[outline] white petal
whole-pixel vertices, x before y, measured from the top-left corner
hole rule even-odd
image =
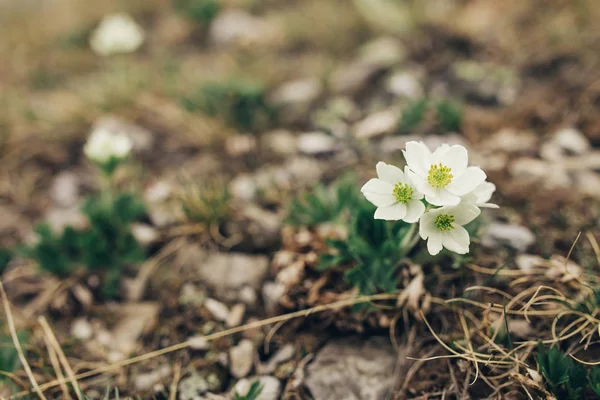
[[[433,211],[430,211],[423,214],[419,222],[419,234],[421,238],[425,240],[430,236],[439,232],[435,228],[433,224],[435,217],[439,214]]]
[[[462,226],[454,225],[454,229],[451,231],[445,233],[442,238],[442,242],[443,246],[449,250],[459,254],[464,254],[468,253],[469,249],[470,239],[467,231]]]
[[[443,144],[436,148],[432,154],[431,162],[434,164],[437,164],[441,162],[442,158],[447,151],[449,150],[450,146],[447,144]]]
[[[407,205],[407,209],[406,216],[402,219],[408,223],[414,223],[418,221],[425,212],[425,206],[423,202],[419,200],[413,200]]]
[[[486,179],[486,174],[478,167],[468,167],[464,173],[459,176],[455,177],[449,185],[444,189],[446,189],[453,194],[460,196],[462,196],[472,191],[480,184]]]
[[[467,168],[468,160],[468,154],[466,148],[462,146],[458,145],[453,145],[448,148],[440,157],[439,163],[440,163],[452,169],[452,173],[455,177],[463,174]]]
[[[407,206],[401,203],[397,203],[392,205],[384,207],[378,207],[374,215],[374,219],[391,220],[401,220],[406,216],[407,210]]]
[[[363,194],[367,200],[377,207],[383,207],[388,206],[393,204],[397,201],[392,194],[386,195],[379,194],[368,192],[363,192]]]
[[[478,203],[475,205],[481,208],[497,209],[500,208],[499,206],[493,203]]]
[[[434,190],[429,185],[426,178],[423,178],[414,173],[412,170],[406,169],[406,175],[410,184],[415,187],[420,194],[428,192],[427,191],[431,192]]]
[[[406,181],[404,182],[406,183],[413,187],[413,192],[412,199],[420,200],[424,197],[423,193],[417,188],[413,181],[413,179],[418,178],[408,167],[409,166],[405,166],[404,171]],[[409,177],[412,173],[413,178]],[[425,181],[422,178],[421,181]]]
[[[425,197],[428,202],[434,205],[441,206],[451,206],[456,205],[460,203],[460,197],[453,194],[449,192],[445,189],[434,189],[434,192],[425,192]]]
[[[466,224],[470,222],[476,218],[482,211],[476,206],[472,204],[460,204],[449,211],[455,218],[455,222],[461,226]]]
[[[376,166],[377,174],[379,179],[390,184],[394,185],[397,183],[405,183],[406,179],[402,170],[395,166],[387,164],[383,162],[379,162]]]
[[[430,236],[427,242],[427,248],[430,255],[437,255],[442,249],[442,238],[441,234],[438,233],[438,234]]]
[[[366,192],[378,194],[383,194],[392,195],[394,186],[380,179],[374,178],[366,182],[361,189],[361,192],[365,193]]]
[[[477,199],[476,203],[484,203],[488,202],[491,198],[492,194],[495,192],[496,188],[495,184],[488,182],[483,182],[476,187],[473,192]]]
[[[428,170],[431,163],[431,153],[429,149],[421,142],[411,141],[406,144],[406,148],[403,152],[406,162],[408,166],[413,172],[422,177],[427,177]]]

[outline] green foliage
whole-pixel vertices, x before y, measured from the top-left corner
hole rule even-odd
[[[403,110],[400,122],[399,133],[408,133],[420,126],[430,112],[434,113],[437,130],[443,133],[453,131],[460,131],[462,120],[462,108],[456,103],[445,99],[434,101],[425,98],[412,101]]]
[[[402,113],[400,124],[400,129],[407,132],[417,127],[421,122],[424,118],[426,110],[428,106],[428,99],[421,99],[413,101],[406,106]]]
[[[249,131],[257,129],[269,123],[275,116],[275,111],[266,103],[265,87],[260,83],[238,80],[231,80],[223,82],[209,82],[200,87],[193,96],[182,99],[182,106],[191,112],[201,111],[211,116],[217,116],[224,119],[228,123],[243,131]]]
[[[259,381],[254,381],[251,385],[249,390],[248,391],[245,395],[241,395],[236,392],[234,395],[234,400],[256,400],[261,393],[263,388]]]
[[[188,179],[184,184],[177,197],[181,203],[182,208],[188,219],[195,222],[208,224],[217,223],[226,219],[231,214],[230,197],[229,192],[225,183],[219,180],[199,184]]]
[[[589,385],[592,390],[596,395],[600,396],[600,367],[598,366],[594,366],[591,371],[588,377],[588,381]]]
[[[15,370],[19,365],[20,361],[19,360],[17,351],[15,347],[11,336],[4,334],[0,334],[0,371],[7,372],[11,372]],[[23,343],[28,339],[24,332],[18,332],[17,335],[20,343]],[[0,383],[4,380],[5,376],[0,373]]]
[[[307,226],[311,227],[328,222],[338,222],[345,217],[344,212],[350,210],[353,206],[359,202],[360,194],[357,188],[357,184],[356,180],[353,176],[349,175],[339,179],[329,187],[322,184],[317,185],[312,192],[305,193],[293,199],[290,205],[287,220],[288,223],[297,226]]]
[[[576,362],[570,357],[562,352],[557,346],[548,349],[540,343],[538,346],[537,362],[541,373],[549,390],[559,399],[577,400],[583,399],[588,381],[588,373],[584,365]],[[592,373],[591,376],[597,377],[599,373]]]
[[[107,270],[103,287],[103,296],[111,298],[116,296],[122,268],[126,265],[141,262],[144,258],[144,252],[131,233],[130,224],[139,219],[144,213],[144,206],[135,196],[128,194],[122,194],[112,197],[103,192],[102,196],[90,198],[82,209],[89,219],[89,227],[78,231],[72,227],[66,227],[61,234],[56,234],[46,225],[41,225],[36,228],[39,239],[37,243],[30,247],[23,249],[23,254],[34,259],[39,263],[41,268],[61,277],[68,276],[80,265],[90,269]]]
[[[352,268],[346,271],[346,280],[353,286],[357,287],[362,295],[370,295],[379,291],[388,292],[394,291],[397,286],[396,273],[399,261],[405,254],[402,239],[409,233],[410,225],[402,221],[391,223],[373,218],[375,207],[366,201],[359,202],[350,226],[347,240],[329,240],[327,243],[331,251],[320,256],[318,267],[322,270],[329,268],[353,264]]]
[[[222,5],[219,0],[174,0],[174,6],[177,11],[188,19],[204,28],[208,27],[212,21],[218,14],[222,7]]]
[[[436,112],[437,119],[441,126],[446,132],[451,131],[459,131],[462,123],[462,111],[458,104],[447,100],[441,100],[435,104]]]
[[[12,259],[13,257],[13,251],[7,248],[0,248],[0,274],[5,270]]]

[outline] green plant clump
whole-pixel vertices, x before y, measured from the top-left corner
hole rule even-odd
[[[236,392],[234,395],[234,400],[256,400],[258,397],[262,392],[262,386],[259,381],[254,381],[251,385],[248,391],[245,395],[241,395]]]
[[[577,362],[568,355],[563,353],[557,346],[547,348],[539,343],[536,357],[539,368],[547,388],[557,399],[574,400],[581,400],[585,398],[585,391],[588,386],[598,395],[600,395],[600,367],[596,366],[589,371],[584,365]]]
[[[379,292],[392,292],[396,290],[398,284],[396,274],[399,262],[409,247],[402,239],[409,236],[410,225],[402,221],[397,221],[390,224],[386,221],[372,218],[376,208],[364,200],[356,210],[350,226],[347,240],[334,239],[326,241],[331,251],[320,256],[318,267],[322,270],[351,264],[355,265],[345,273],[346,280],[353,286],[357,287],[361,295],[369,295]]]
[[[322,184],[318,184],[312,191],[301,195],[293,199],[290,204],[287,220],[288,223],[295,226],[306,226],[313,227],[320,224],[330,222],[342,222],[346,219],[345,211],[351,210],[353,206],[359,203],[361,196],[357,189],[357,185],[355,177],[348,175],[337,180],[329,188]]]
[[[89,199],[83,207],[83,211],[89,219],[89,227],[80,230],[70,227],[66,227],[61,234],[56,234],[46,225],[41,225],[36,228],[39,238],[37,243],[23,250],[23,254],[39,262],[40,268],[62,277],[70,275],[79,266],[95,270],[107,270],[103,286],[103,295],[109,298],[113,298],[117,295],[119,282],[122,269],[127,265],[143,261],[145,255],[143,250],[132,235],[130,228],[131,223],[140,219],[144,213],[144,205],[135,196],[128,194],[121,194],[114,197],[108,196],[100,196]]]
[[[207,28],[220,11],[222,7],[220,1],[216,0],[174,0],[174,6],[175,10],[188,19],[203,28]]]
[[[260,83],[237,80],[231,80],[223,82],[209,82],[200,87],[193,96],[181,99],[184,108],[191,112],[201,111],[209,115],[222,118],[228,123],[242,131],[251,131],[263,127],[272,121],[275,116],[275,111],[267,104],[265,87]]]
[[[435,117],[436,126],[440,132],[438,133],[455,132],[460,131],[462,120],[462,108],[456,103],[445,99],[434,101],[425,98],[412,101],[403,110],[399,126],[399,133],[404,134],[412,131],[419,127],[426,118],[429,112],[433,113]]]
[[[195,182],[190,179],[186,179],[178,195],[179,200],[183,210],[188,219],[194,222],[208,224],[217,223],[226,219],[231,214],[230,195],[226,185],[222,180],[214,180],[200,184]]]

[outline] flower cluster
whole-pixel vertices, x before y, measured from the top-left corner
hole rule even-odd
[[[117,165],[127,158],[131,152],[133,144],[129,136],[123,132],[110,130],[103,128],[97,128],[92,133],[84,147],[84,152],[88,159],[101,168],[106,175],[111,175]]]
[[[498,208],[495,204],[488,203],[495,189],[495,184],[486,181],[486,175],[479,167],[469,166],[467,150],[461,145],[442,145],[432,152],[421,142],[412,141],[407,143],[404,153],[406,164],[404,171],[395,166],[380,162],[376,166],[378,178],[369,180],[361,189],[365,197],[378,208],[373,216],[377,219],[392,220],[402,220],[408,223],[419,223],[419,233],[422,239],[427,240],[427,247],[430,254],[435,256],[444,248],[459,254],[465,254],[469,252],[470,237],[464,226],[476,218],[481,213],[480,208]]]

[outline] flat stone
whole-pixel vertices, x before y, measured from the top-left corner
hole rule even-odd
[[[50,194],[54,202],[57,206],[66,208],[75,206],[79,198],[80,179],[77,174],[69,171],[65,171],[58,174],[53,180],[50,190]]]
[[[93,335],[93,329],[91,324],[84,318],[77,318],[73,323],[71,327],[71,334],[76,338],[83,341],[90,339]]]
[[[309,155],[315,155],[333,152],[338,149],[337,141],[335,138],[322,132],[310,132],[301,134],[298,138],[298,149],[303,153]]]
[[[238,298],[239,290],[248,285],[255,290],[259,290],[268,271],[269,262],[268,257],[260,255],[248,255],[240,253],[211,253],[204,261],[200,261],[197,267],[198,278],[205,284],[213,288],[220,298]]]
[[[230,364],[230,372],[234,377],[239,379],[247,376],[250,372],[253,366],[255,350],[254,344],[249,339],[242,339],[238,345],[231,348],[229,352]]]
[[[113,340],[112,347],[121,354],[126,356],[132,353],[139,345],[138,340],[143,333],[153,329],[157,322],[160,307],[158,303],[150,302],[141,303],[121,304],[119,307],[119,316],[120,320],[112,331]]]
[[[259,381],[260,385],[262,388],[261,393],[254,400],[277,400],[281,391],[281,383],[277,378],[270,376],[258,376],[256,377],[252,377],[239,380],[234,386],[231,391],[231,396],[235,396],[236,393],[241,396],[245,396],[254,382]]]
[[[521,252],[524,252],[536,242],[536,237],[528,228],[519,225],[500,223],[492,223],[487,228],[481,240],[483,245],[490,248],[495,248],[501,246],[506,245]]]
[[[229,314],[229,310],[227,306],[223,303],[211,298],[207,298],[202,305],[213,315],[213,317],[219,321],[225,321]]]
[[[398,126],[400,118],[400,111],[394,108],[371,114],[356,124],[353,128],[354,137],[368,139],[387,134],[393,133]]]
[[[395,380],[394,368],[396,357],[394,349],[387,339],[381,338],[373,338],[366,340],[362,338],[346,338],[329,341],[317,354],[313,362],[308,366],[305,384],[310,390],[315,400],[382,400],[391,397],[393,384]]]
[[[135,377],[134,381],[134,385],[137,390],[142,391],[146,391],[150,389],[155,385],[164,380],[171,375],[171,367],[168,365],[161,365],[160,367],[156,368],[152,371],[147,373],[139,374]]]
[[[216,44],[225,45],[238,45],[245,46],[259,44],[270,44],[279,34],[277,27],[272,25],[265,20],[240,10],[224,10],[212,21],[209,32],[210,39]]]
[[[368,64],[383,68],[387,68],[397,64],[404,60],[406,53],[405,49],[400,41],[395,38],[387,36],[378,38],[364,44],[359,51],[361,60]]]
[[[243,322],[243,320],[246,308],[243,303],[238,303],[231,307],[226,319],[226,326],[230,328],[238,326]]]
[[[393,95],[410,99],[415,99],[423,97],[424,93],[422,85],[417,77],[413,74],[404,71],[400,71],[394,73],[387,78],[385,85],[386,90]]]
[[[318,98],[322,92],[323,87],[320,81],[315,78],[305,78],[288,82],[287,82],[277,88],[270,96],[270,103],[277,106],[296,105],[304,105],[312,102]]]
[[[261,136],[261,139],[264,144],[266,148],[275,153],[281,155],[286,155],[295,154],[297,151],[297,139],[295,135],[289,131],[282,129],[267,132]]]

